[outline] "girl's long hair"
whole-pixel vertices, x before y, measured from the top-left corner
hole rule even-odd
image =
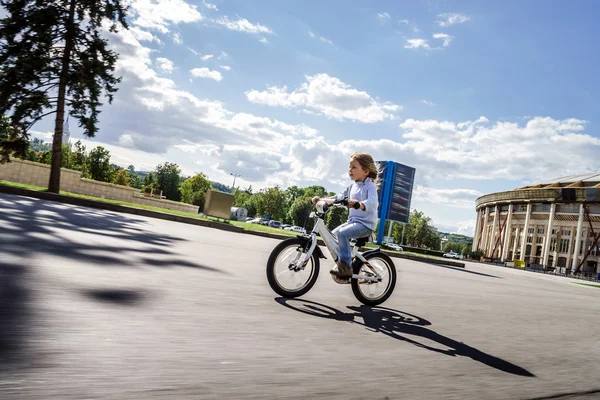
[[[356,160],[361,166],[361,167],[369,172],[368,176],[371,180],[373,182],[377,185],[378,183],[378,166],[370,154],[356,152],[351,155],[351,160]]]

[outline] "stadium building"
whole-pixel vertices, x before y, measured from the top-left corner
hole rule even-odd
[[[598,241],[600,237],[600,172],[585,175],[571,176],[542,182],[513,190],[489,194],[479,197],[476,201],[477,218],[473,244],[473,250],[482,249],[486,258],[511,262],[515,260],[522,260],[531,268],[553,269],[560,273],[600,274],[600,246]]]

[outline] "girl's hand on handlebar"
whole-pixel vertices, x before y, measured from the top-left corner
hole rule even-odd
[[[351,208],[362,209],[362,205],[359,201],[355,200],[348,200],[348,207]]]

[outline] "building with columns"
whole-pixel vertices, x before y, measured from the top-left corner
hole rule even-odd
[[[477,218],[472,250],[482,250],[486,257],[503,261],[521,260],[530,265],[546,268],[551,267],[562,273],[600,273],[600,172],[584,175],[572,176],[540,182],[532,185],[508,191],[489,194],[479,197],[476,201]]]

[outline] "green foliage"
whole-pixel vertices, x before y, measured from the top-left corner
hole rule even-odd
[[[405,225],[404,232],[404,243],[408,243],[415,247],[424,247],[438,250],[440,247],[440,238],[437,231],[431,224],[431,218],[426,216],[424,213],[416,210],[412,210],[409,218],[409,222]],[[400,243],[402,229],[401,224],[394,224],[392,230],[395,242]]]
[[[181,195],[179,187],[180,185],[180,177],[181,171],[178,165],[173,163],[166,162],[156,167],[156,185],[158,190],[162,190],[167,199],[175,201],[180,201]]]
[[[208,190],[212,189],[212,185],[207,176],[201,173],[199,173],[193,177],[189,178],[182,183],[180,188],[181,196],[181,201],[189,204],[193,204],[199,206],[199,210],[203,210]]]
[[[315,196],[323,197],[327,197],[327,192],[325,188],[321,186],[310,186],[306,188],[305,187],[303,196],[311,198]]]
[[[116,185],[130,186],[130,173],[126,170],[122,169],[118,169],[114,174],[113,179],[113,183],[118,184]]]
[[[304,227],[308,230],[312,229],[314,225],[314,221],[308,217],[314,206],[311,201],[311,197],[298,197],[292,204],[288,211],[289,218],[293,224],[297,226]]]
[[[336,208],[331,209],[326,216],[325,219],[326,226],[331,230],[335,229],[338,226],[346,222],[347,222],[348,218],[349,212],[347,208]]]
[[[111,182],[114,170],[110,163],[110,152],[106,149],[101,146],[99,146],[90,152],[88,160],[88,169],[90,178],[94,180],[105,182]]]
[[[29,148],[36,152],[40,152],[49,151],[51,150],[51,144],[47,143],[42,140],[38,138],[33,138],[29,145]]]

